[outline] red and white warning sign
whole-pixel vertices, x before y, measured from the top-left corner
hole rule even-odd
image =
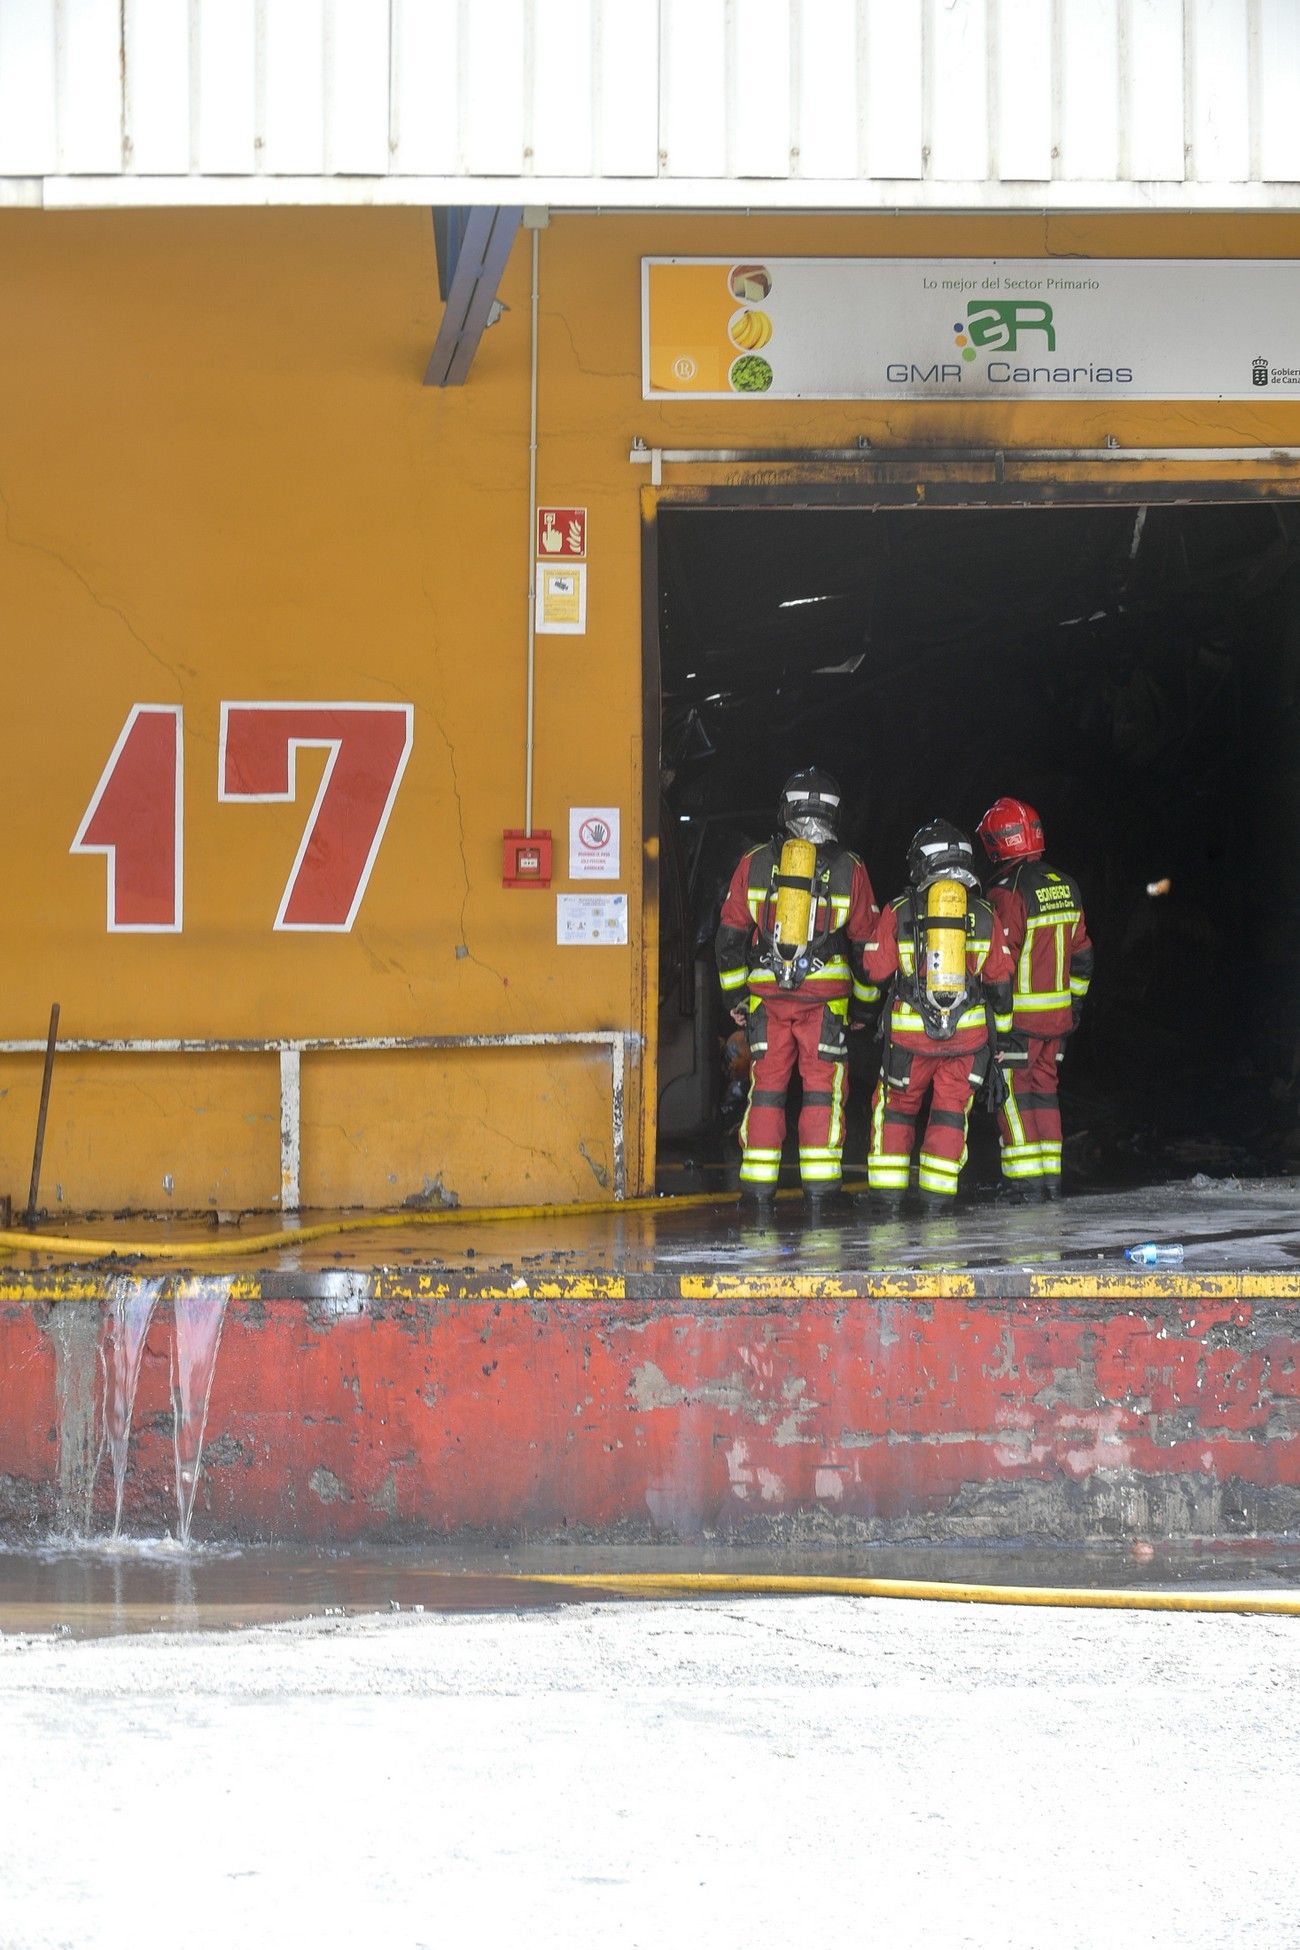
[[[618,808],[570,808],[569,876],[571,880],[618,879],[620,870],[620,814]]]
[[[585,559],[587,552],[587,511],[585,507],[540,507],[538,511],[537,554],[539,558]]]

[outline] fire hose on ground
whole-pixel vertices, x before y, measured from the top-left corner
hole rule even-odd
[[[1222,1592],[1004,1585],[868,1577],[709,1572],[520,1573],[519,1582],[576,1587],[638,1597],[819,1595],[1035,1607],[1300,1617],[1300,1596],[1273,1592]]]
[[[467,1226],[529,1220],[602,1216],[612,1219],[631,1214],[712,1207],[735,1207],[735,1195],[706,1192],[563,1204],[486,1207],[447,1207],[432,1211],[383,1212],[351,1216],[245,1236],[230,1231],[219,1240],[171,1241],[108,1240],[14,1229],[0,1231],[0,1254],[14,1252],[62,1254],[85,1260],[126,1259],[184,1262],[296,1250],[301,1246],[356,1233],[452,1225]],[[803,1192],[793,1189],[776,1194],[782,1200],[800,1200]],[[865,1182],[844,1185],[846,1196],[866,1189]]]

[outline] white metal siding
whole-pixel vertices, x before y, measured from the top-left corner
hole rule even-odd
[[[283,201],[523,201],[575,205],[1066,208],[1300,207],[1300,0],[0,0],[0,200],[69,203]]]

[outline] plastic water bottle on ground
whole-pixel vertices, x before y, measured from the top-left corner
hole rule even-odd
[[[1131,1262],[1145,1266],[1182,1264],[1185,1250],[1181,1244],[1161,1245],[1148,1242],[1125,1248],[1125,1257]]]

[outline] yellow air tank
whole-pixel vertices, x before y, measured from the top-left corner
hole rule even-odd
[[[808,841],[792,837],[784,842],[780,858],[773,940],[781,960],[792,975],[794,962],[811,938],[813,914],[813,880],[816,868],[816,846]]]
[[[926,927],[924,985],[929,995],[937,1002],[945,994],[954,998],[964,990],[966,981],[967,914],[968,896],[965,886],[953,879],[938,879],[926,891],[926,923],[938,920],[946,925]]]

